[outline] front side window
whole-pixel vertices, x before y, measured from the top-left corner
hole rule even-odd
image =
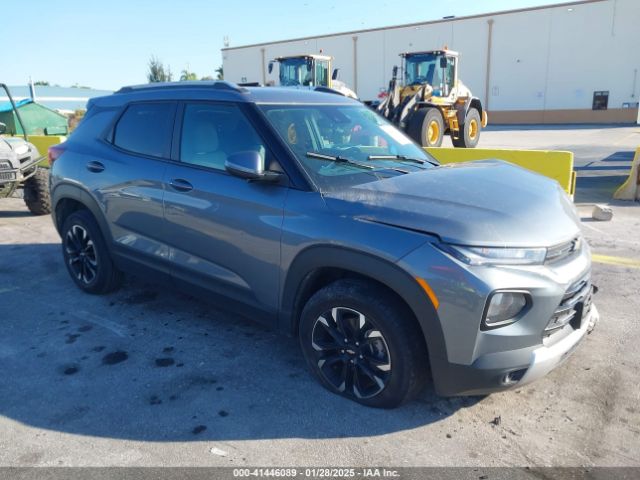
[[[265,146],[258,134],[242,112],[235,104],[190,103],[185,105],[180,146],[180,161],[191,164],[221,170],[225,170],[225,161],[229,156],[242,151],[258,151],[264,160],[265,156]]]
[[[169,102],[159,102],[157,103],[140,103],[130,105],[121,117],[115,127],[113,137],[113,143],[120,148],[135,153],[155,157],[161,157],[168,158],[174,120],[175,103]]]
[[[295,155],[302,167],[321,190],[329,190],[372,181],[387,177],[430,168],[436,163],[430,156],[403,133],[376,113],[363,105],[260,105],[267,119]]]

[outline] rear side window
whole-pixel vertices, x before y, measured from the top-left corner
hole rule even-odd
[[[114,130],[113,143],[118,147],[131,152],[156,157],[169,157],[170,145],[172,135],[175,110],[175,103],[168,102],[160,103],[147,103],[133,104],[129,106],[119,120]]]

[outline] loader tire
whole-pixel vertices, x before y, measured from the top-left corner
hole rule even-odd
[[[51,203],[49,187],[49,169],[39,167],[34,175],[28,179],[26,181],[24,185],[24,201],[28,209],[35,215],[45,215],[51,213]]]
[[[482,126],[481,117],[479,111],[472,107],[468,112],[464,124],[461,128],[461,136],[457,139],[452,138],[453,147],[472,148],[477,146],[480,137]]]
[[[407,128],[407,134],[415,141],[423,147],[440,147],[442,143],[444,134],[444,123],[442,115],[437,108],[430,107],[421,109],[414,113],[410,119]]]

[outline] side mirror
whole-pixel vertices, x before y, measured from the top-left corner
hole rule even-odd
[[[0,122],[0,134],[2,134],[6,132],[6,128],[7,129],[5,124]]]
[[[441,56],[440,59],[439,64],[440,62],[440,68],[443,69],[447,68],[447,64],[448,62],[446,57],[445,56]]]
[[[392,70],[392,76],[393,78],[397,78],[398,68],[398,67],[399,66],[395,65]]]
[[[274,64],[273,60],[272,62],[271,60],[268,65],[268,73],[271,74],[273,70]]]
[[[339,69],[337,68],[335,68],[332,73],[332,80],[336,80],[338,79]]]
[[[225,169],[232,175],[249,180],[256,180],[273,182],[278,180],[281,176],[281,173],[269,171],[264,169],[264,160],[258,151],[242,151],[229,156],[225,162]]]

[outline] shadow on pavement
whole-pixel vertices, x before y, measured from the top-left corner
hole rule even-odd
[[[611,201],[614,193],[624,182],[628,175],[601,175],[599,176],[586,176],[577,178],[576,189],[574,199],[575,203],[607,203]]]
[[[3,376],[0,400],[0,415],[32,427],[81,435],[151,441],[181,441],[298,438],[330,438],[371,436],[412,429],[438,421],[480,400],[476,397],[445,399],[437,397],[431,387],[416,401],[392,411],[370,409],[332,395],[317,384],[307,372],[296,341],[275,333],[205,302],[161,286],[148,285],[131,278],[121,291],[102,297],[80,293],[69,279],[57,244],[44,244],[0,245],[0,316],[3,330],[0,339],[0,362]]]

